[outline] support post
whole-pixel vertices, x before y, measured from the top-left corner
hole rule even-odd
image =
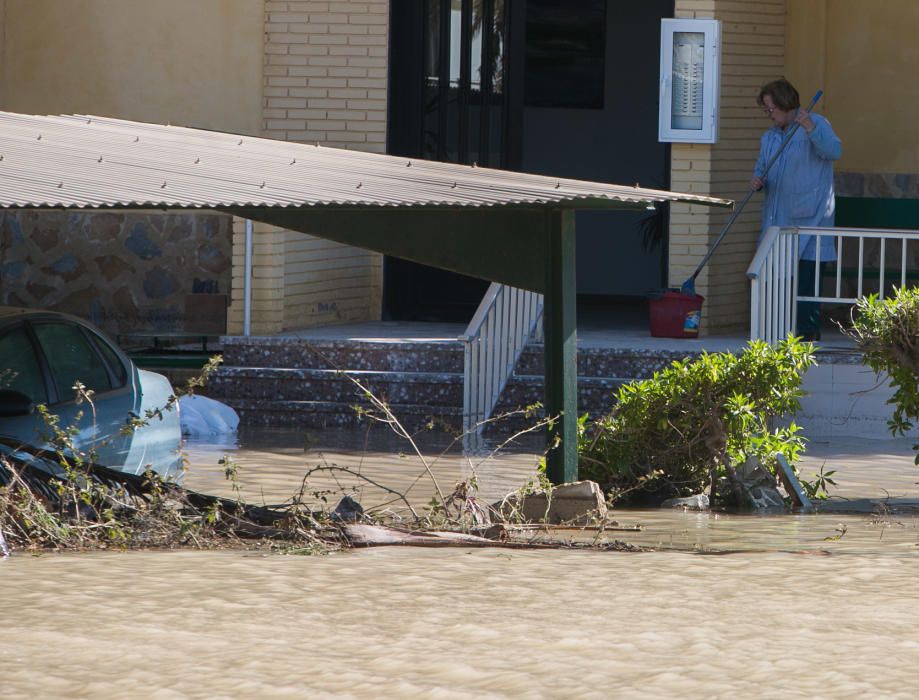
[[[577,457],[577,402],[576,325],[575,212],[570,209],[550,212],[551,220],[547,234],[549,238],[547,249],[544,317],[545,408],[547,416],[558,416],[548,434],[550,447],[557,439],[560,443],[548,451],[547,458],[547,476],[554,485],[578,480]]]

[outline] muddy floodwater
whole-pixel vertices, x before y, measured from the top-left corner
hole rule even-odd
[[[919,673],[919,521],[912,515],[919,493],[909,440],[837,440],[812,443],[803,471],[837,468],[835,493],[848,512],[746,516],[650,510],[615,512],[621,525],[641,525],[641,532],[611,532],[605,536],[656,548],[648,553],[381,548],[317,556],[287,556],[240,552],[144,552],[30,556],[18,553],[1,564],[0,698],[421,698],[915,697]],[[221,445],[208,441],[189,444],[188,487],[231,496],[237,488],[247,501],[278,503],[300,489],[305,468],[341,465],[402,493],[414,504],[423,505],[434,491],[430,474],[405,446],[356,433],[328,431],[319,435],[258,431]],[[535,471],[536,457],[526,450],[486,459],[450,453],[427,464],[442,490],[475,473],[483,500],[493,499],[525,482]],[[355,495],[362,503],[401,512],[405,503],[344,472],[322,471],[303,489],[312,499],[360,486]],[[238,481],[229,483],[218,460],[226,453],[238,467]],[[424,445],[435,455],[443,444]]]

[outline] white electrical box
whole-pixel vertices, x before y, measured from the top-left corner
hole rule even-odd
[[[720,21],[712,19],[663,19],[661,27],[659,129],[659,142],[715,143],[718,139],[718,103],[720,91]]]

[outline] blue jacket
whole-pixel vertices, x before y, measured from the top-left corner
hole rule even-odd
[[[762,219],[762,233],[770,226],[800,226],[833,227],[835,218],[835,199],[832,162],[840,157],[842,152],[841,142],[826,119],[818,114],[810,114],[815,127],[809,135],[803,127],[798,128],[767,174]],[[786,133],[775,125],[762,135],[759,155],[753,174],[762,179],[765,166],[779,148]],[[801,259],[814,260],[816,256],[814,236],[802,235],[799,250]],[[836,260],[836,255],[833,237],[823,236],[821,240],[820,260],[825,261]]]

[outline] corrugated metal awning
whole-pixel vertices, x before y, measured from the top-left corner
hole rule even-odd
[[[676,201],[730,207],[731,201],[650,189],[550,177],[280,141],[210,131],[89,116],[40,116],[0,112],[0,207],[35,208],[180,208],[287,207],[442,207],[549,206],[584,209],[632,208],[664,201]]]
[[[99,208],[214,209],[454,271],[545,293],[546,415],[559,416],[560,447],[547,452],[548,474],[576,474],[575,215],[573,209],[637,208],[668,201],[729,207],[730,201],[701,196],[495,170],[183,128],[87,116],[37,116],[0,112],[0,208]]]

